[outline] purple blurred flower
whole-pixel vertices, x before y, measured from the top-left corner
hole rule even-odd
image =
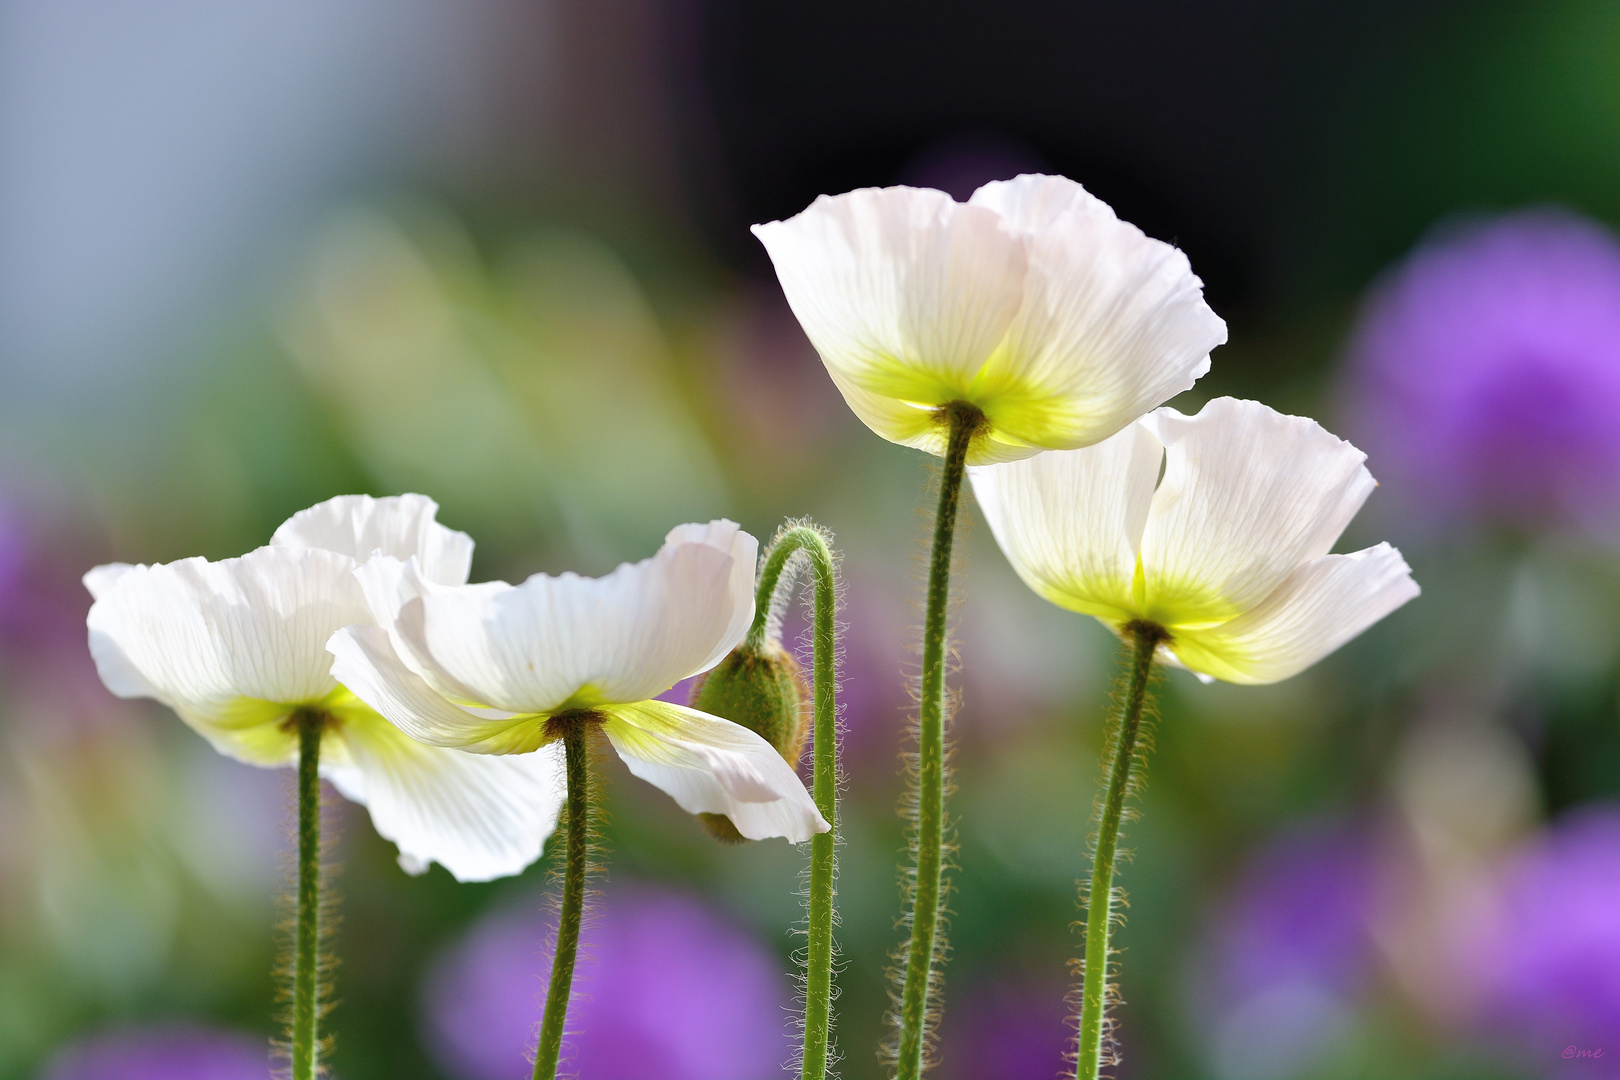
[[[754,1080],[778,1073],[790,1052],[790,985],[774,955],[716,911],[689,894],[662,889],[619,887],[597,908],[584,933],[565,1043],[565,1059],[591,1080]],[[532,910],[499,912],[486,918],[439,962],[429,976],[424,1001],[429,1044],[444,1070],[457,1080],[506,1080],[524,1074],[525,1051],[532,1054],[550,961],[548,944],[555,915],[542,916],[538,901]]]
[[[97,531],[70,512],[44,499],[0,498],[0,677],[13,701],[12,716],[21,722],[69,739],[110,719],[126,717],[134,710],[108,695],[85,645],[84,619],[91,600],[80,579],[84,567],[95,562]]]
[[[1534,209],[1450,232],[1423,245],[1370,294],[1350,348],[1351,435],[1370,455],[1371,466],[1403,505],[1440,524],[1477,517],[1521,527],[1544,528],[1548,520],[1610,535],[1620,526],[1620,340],[1620,244],[1605,228],[1570,214]]]
[[[84,654],[83,618],[90,601],[79,578],[93,545],[84,534],[91,531],[70,512],[40,499],[0,499],[0,647],[40,653],[70,645],[73,653]]]
[[[143,1029],[116,1030],[100,1034],[59,1052],[42,1071],[40,1080],[267,1080],[269,1075],[268,1050],[264,1041],[240,1034],[190,1026],[174,1026]]]
[[[1373,954],[1372,920],[1376,898],[1377,870],[1370,843],[1359,833],[1340,826],[1288,833],[1255,852],[1224,902],[1207,945],[1198,1002],[1211,1034],[1211,1058],[1217,1075],[1255,1080],[1293,1075],[1326,1051],[1343,1030]]]
[[[1051,1080],[1063,1073],[1065,1054],[1073,1050],[1075,1032],[1069,1021],[1065,984],[1060,979],[1021,975],[973,979],[961,996],[961,1000],[950,1005],[943,1025],[939,1072],[941,1080]]]
[[[911,704],[907,686],[915,676],[915,659],[907,654],[905,644],[913,635],[903,598],[895,593],[896,584],[846,571],[846,586],[839,615],[839,706],[844,727],[840,745],[843,767],[865,782],[857,786],[887,801],[893,796],[878,780],[896,776],[897,755],[903,743]],[[784,626],[784,642],[802,645],[801,658],[809,671],[810,651],[805,605],[799,604]]]
[[[1368,844],[1359,836],[1341,829],[1285,834],[1253,855],[1227,901],[1215,940],[1216,965],[1223,992],[1244,996],[1282,983],[1307,980],[1338,989],[1351,989],[1362,972],[1368,952],[1373,889],[1372,859]]]
[[[699,676],[692,676],[676,683],[669,689],[657,696],[657,700],[665,701],[680,705],[687,705],[690,700],[692,688]]]
[[[14,508],[0,501],[0,626],[10,623],[8,615],[15,605],[13,598],[21,587],[28,549],[28,545],[22,524]]]
[[[1488,1031],[1519,1040],[1534,1060],[1549,1059],[1568,1046],[1605,1049],[1605,1061],[1576,1060],[1570,1073],[1605,1077],[1620,1074],[1620,806],[1586,810],[1561,820],[1509,866],[1504,879],[1498,918],[1475,947],[1489,988],[1489,1004],[1482,1015]]]

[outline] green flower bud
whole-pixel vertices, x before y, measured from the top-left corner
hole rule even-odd
[[[714,839],[727,846],[735,846],[750,842],[737,829],[729,817],[719,813],[701,813],[697,815],[701,825]]]
[[[690,707],[750,728],[772,745],[790,765],[797,767],[809,734],[809,717],[800,664],[780,643],[770,642],[762,653],[741,645],[695,683],[690,700]],[[720,814],[699,814],[699,818],[708,832],[723,843],[736,844],[745,841],[727,816]]]

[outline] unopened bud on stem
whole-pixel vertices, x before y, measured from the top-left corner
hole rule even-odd
[[[800,664],[778,641],[771,640],[757,651],[746,641],[696,682],[690,700],[691,707],[749,728],[770,743],[790,765],[797,767],[810,731]],[[708,831],[719,841],[736,844],[744,840],[731,821],[723,814],[700,814],[700,819]]]

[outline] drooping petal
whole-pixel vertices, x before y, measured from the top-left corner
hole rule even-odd
[[[1163,447],[1145,425],[1134,424],[1103,442],[1079,450],[1051,451],[1024,460],[969,469],[975,495],[995,537],[1014,569],[1031,589],[1056,605],[1118,624],[1134,618],[1133,584],[1140,542],[1163,455]]]
[[[1209,352],[1227,339],[1225,323],[1204,302],[1201,283],[1182,251],[1145,235],[1075,183],[1061,176],[1023,176],[989,184],[975,192],[971,203],[992,209],[1025,235],[1030,261],[1023,302],[1003,344],[976,377],[970,399],[984,410],[1000,438],[1041,448],[1075,448],[1104,439],[1151,409],[1188,388],[1209,369]]]
[[[363,495],[338,496],[297,513],[275,530],[271,545],[316,548],[346,555],[361,564],[376,553],[404,560],[416,556],[427,580],[446,585],[463,585],[469,577],[474,544],[467,534],[446,528],[435,520],[439,504],[424,495],[410,494],[380,498]]]
[[[266,546],[239,558],[212,563],[198,557],[164,565],[131,567],[116,574],[93,572],[87,584],[100,592],[87,617],[91,652],[108,688],[122,696],[150,696],[169,706],[224,753],[258,764],[280,764],[296,741],[276,723],[298,705],[318,704],[336,689],[324,643],[340,627],[370,619],[349,558],[320,550]]]
[[[333,657],[332,676],[359,699],[415,741],[437,747],[452,747],[483,754],[528,754],[544,742],[544,716],[475,714],[446,699],[401,661],[388,634],[379,627],[355,625],[336,632],[326,645]]]
[[[830,828],[792,768],[760,735],[729,721],[667,702],[651,700],[604,709],[603,731],[632,773],[668,793],[685,812],[726,814],[744,837],[755,840],[781,836],[796,844]]]
[[[422,873],[430,862],[438,862],[460,881],[485,881],[521,872],[541,855],[545,840],[555,828],[566,791],[561,744],[551,744],[532,753],[493,757],[421,744],[368,709],[334,709],[342,721],[337,734],[347,748],[348,762],[321,770],[347,798],[367,806],[376,832],[399,847],[401,866],[411,873]]]
[[[1166,447],[1165,473],[1153,500],[1141,548],[1144,594],[1140,599],[1145,616],[1171,628],[1193,628],[1226,622],[1263,601],[1301,564],[1325,554],[1376,485],[1363,463],[1365,454],[1309,419],[1284,415],[1256,402],[1222,398],[1211,401],[1195,417],[1162,408],[1143,420]]]
[[[753,227],[774,263],[789,304],[830,371],[867,392],[915,405],[936,406],[960,398],[1004,335],[1022,300],[1026,260],[1022,241],[991,210],[959,204],[938,190],[895,187],[857,190],[835,197],[823,196],[796,217]],[[855,409],[880,436],[894,438],[885,417]]]
[[[1348,555],[1323,555],[1299,567],[1261,604],[1226,624],[1177,634],[1171,645],[1180,660],[1192,670],[1230,682],[1248,684],[1273,683],[1293,676],[1321,659],[1421,593],[1399,551],[1384,543]]]
[[[448,588],[425,580],[415,565],[377,557],[357,571],[378,623],[387,629],[401,660],[443,695],[463,705],[530,714],[648,699],[714,664],[740,640],[752,618],[757,541],[730,521],[674,529],[657,555],[598,579],[538,574],[516,587],[500,581]]]

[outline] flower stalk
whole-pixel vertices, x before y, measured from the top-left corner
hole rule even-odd
[[[1113,882],[1119,830],[1125,804],[1144,757],[1138,752],[1145,749],[1141,727],[1156,648],[1167,636],[1162,626],[1138,619],[1124,627],[1131,656],[1124,697],[1111,725],[1105,744],[1108,773],[1099,806],[1099,819],[1090,883],[1085,896],[1086,916],[1076,1080],[1097,1080],[1106,1054],[1113,1063],[1108,1046],[1109,1022],[1107,1016],[1110,937],[1116,901]]]
[[[948,431],[929,566],[920,687],[914,831],[915,857],[909,941],[901,991],[896,1069],[899,1080],[917,1080],[924,1070],[943,892],[944,796],[946,777],[945,746],[945,684],[950,574],[962,484],[969,450],[986,423],[983,412],[966,402],[954,402],[937,410]]]
[[[298,794],[298,857],[291,1035],[292,1080],[314,1080],[320,1073],[318,1025],[322,1011],[320,1003],[321,873],[321,803],[319,761],[321,744],[327,717],[313,710],[302,710],[294,717],[299,739]]]
[[[836,567],[826,533],[810,523],[794,523],[779,532],[766,552],[756,596],[756,617],[741,648],[762,654],[770,649],[771,624],[782,609],[784,573],[793,562],[809,560],[813,585],[812,665],[812,795],[817,809],[833,829],[812,836],[807,901],[806,995],[801,1080],[823,1080],[830,1062],[832,971],[834,948],[838,760],[836,698]]]
[[[533,1070],[533,1080],[553,1080],[557,1072],[581,930],[589,859],[591,800],[587,738],[588,714],[562,714],[551,719],[548,725],[561,728],[566,757],[566,846],[562,895],[552,969]]]

